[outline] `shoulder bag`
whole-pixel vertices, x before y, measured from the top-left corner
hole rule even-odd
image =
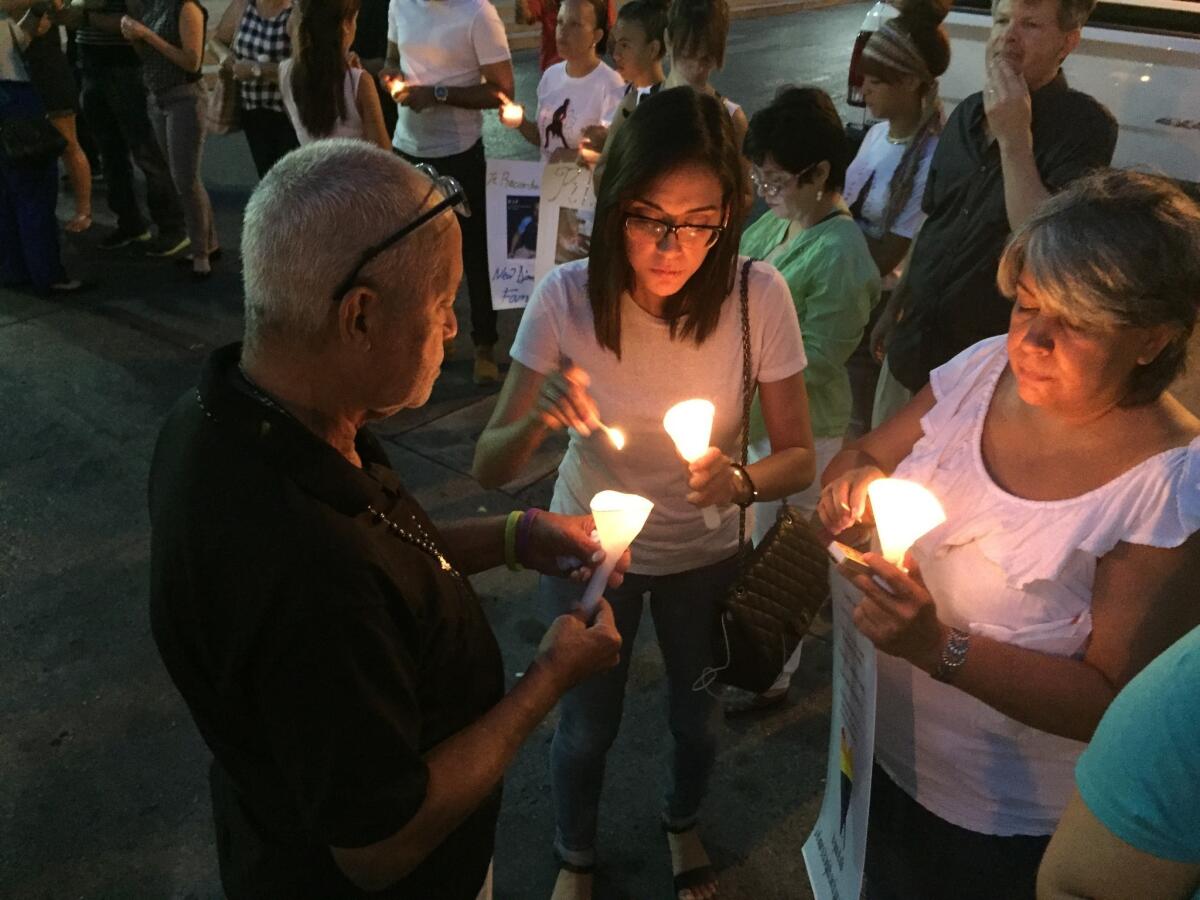
[[[756,693],[765,692],[775,681],[829,594],[828,557],[813,528],[785,500],[775,523],[756,547],[750,549],[746,531],[746,509],[739,513],[739,574],[722,605],[712,639],[715,680]],[[743,345],[743,407],[740,464],[747,465],[750,411],[756,385],[752,369],[749,312],[749,275],[752,261],[746,260],[741,273],[741,310]]]

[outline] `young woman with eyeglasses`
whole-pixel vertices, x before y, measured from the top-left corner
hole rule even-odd
[[[598,193],[590,257],[553,269],[535,290],[512,348],[514,360],[491,420],[477,445],[474,472],[484,486],[499,486],[519,474],[548,435],[566,428],[570,441],[555,484],[552,510],[587,511],[593,494],[611,488],[652,499],[655,508],[632,549],[633,561],[623,587],[608,593],[624,643],[618,669],[583,684],[564,699],[551,753],[557,821],[556,850],[563,862],[554,898],[590,897],[599,796],[607,751],[618,729],[633,643],[647,591],[667,675],[674,763],[663,816],[680,898],[714,898],[717,883],[696,828],[715,754],[719,714],[714,697],[696,683],[713,664],[710,642],[719,602],[737,573],[738,506],[796,492],[814,480],[814,462],[804,380],[805,354],[794,306],[781,276],[768,266],[753,263],[747,272],[752,365],[774,453],[743,469],[735,464],[741,423],[743,338],[740,298],[743,260],[737,256],[737,236],[743,214],[743,171],[729,116],[718,99],[683,86],[647,97],[626,122],[614,144]],[[680,458],[661,422],[670,406],[691,398],[708,398],[717,407],[710,449],[690,466]],[[583,590],[576,585],[560,591],[546,581],[540,590],[550,609],[572,609]],[[601,421],[624,430],[628,442],[619,451],[598,427]],[[712,531],[704,525],[701,509],[716,506],[721,523]]]
[[[750,178],[769,208],[742,236],[740,252],[773,265],[786,280],[800,321],[808,365],[805,378],[818,474],[841,448],[851,413],[851,389],[846,363],[861,340],[868,318],[880,295],[880,277],[866,241],[842,199],[841,190],[850,155],[841,121],[829,96],[817,87],[786,87],[769,106],[752,116],[743,151],[752,165]],[[771,689],[757,697],[733,695],[726,698],[726,712],[745,712],[782,702],[799,661],[798,648]],[[757,402],[750,417],[751,461],[768,456],[773,446]],[[773,501],[754,504],[754,541],[760,541],[774,522],[780,503]],[[788,498],[789,503],[807,517],[815,511],[820,494],[817,482]]]

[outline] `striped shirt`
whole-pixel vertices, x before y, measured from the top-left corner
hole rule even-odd
[[[238,59],[262,63],[278,63],[291,56],[291,44],[287,29],[292,10],[290,4],[273,18],[265,18],[258,11],[255,0],[247,0],[246,8],[235,35],[231,48]],[[278,86],[263,79],[255,79],[240,82],[240,97],[243,109],[265,108],[285,112],[282,94]]]

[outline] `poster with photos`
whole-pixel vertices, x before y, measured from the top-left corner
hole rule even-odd
[[[535,283],[556,265],[589,256],[595,203],[591,170],[570,162],[546,165],[542,173],[539,218],[540,225],[534,271]]]
[[[537,253],[539,230],[539,205],[542,168],[540,161],[489,160],[487,164],[486,199],[488,230],[488,255],[493,308],[499,310],[523,308],[528,302],[535,280],[535,258]]]

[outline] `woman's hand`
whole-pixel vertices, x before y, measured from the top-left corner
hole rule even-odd
[[[591,380],[587,372],[577,366],[569,365],[565,369],[547,376],[541,384],[533,413],[547,427],[555,431],[570,427],[575,429],[582,436],[587,438],[600,422],[597,407],[587,390]]]
[[[239,59],[234,62],[232,66],[232,73],[234,80],[240,82],[254,80],[261,76],[255,74],[257,63],[253,61]]]
[[[688,485],[690,491],[685,500],[700,508],[733,503],[737,500],[738,489],[731,458],[722,453],[719,448],[709,447],[705,453],[689,465],[689,474]]]
[[[853,620],[856,626],[879,650],[907,661],[931,674],[938,666],[949,628],[938,620],[935,604],[924,583],[915,562],[909,556],[907,573],[874,553],[866,553],[864,559],[891,590],[884,590],[871,576],[856,573],[843,566],[839,568],[843,575],[863,592],[863,598],[854,609]]]
[[[821,523],[831,535],[837,535],[847,528],[864,519],[868,499],[867,488],[873,481],[886,477],[882,470],[874,466],[863,466],[847,471],[822,489],[817,509]]]
[[[143,23],[127,15],[123,15],[120,21],[120,28],[122,36],[127,40],[131,41],[144,39],[149,30]]]
[[[605,555],[598,540],[594,539],[595,525],[592,515],[566,516],[539,510],[530,532],[528,551],[521,560],[522,564],[539,572],[580,582],[587,582],[591,577],[595,567],[604,561]],[[608,587],[614,588],[620,585],[631,560],[630,551],[626,549],[607,581]]]

